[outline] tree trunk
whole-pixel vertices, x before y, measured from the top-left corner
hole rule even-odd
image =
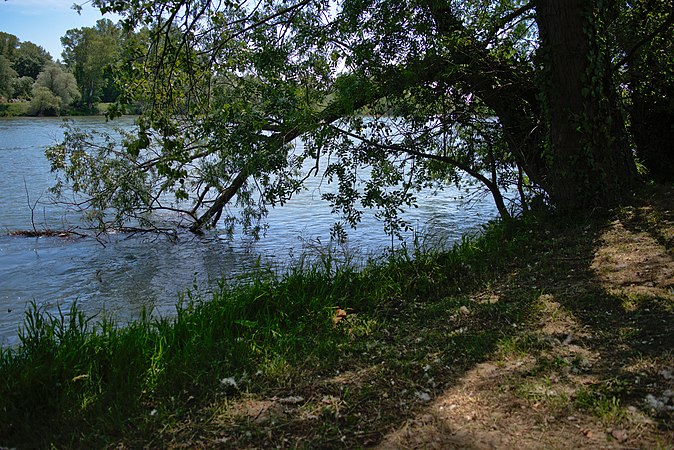
[[[575,210],[610,205],[619,201],[626,192],[636,175],[634,160],[628,148],[625,128],[612,81],[609,62],[598,26],[602,0],[539,0],[536,9],[536,17],[541,37],[540,55],[542,59],[543,89],[547,109],[549,129],[549,171],[546,189],[553,203],[562,210]]]
[[[670,105],[674,96],[657,98],[657,96],[643,96],[638,93],[634,93],[632,98],[631,113],[631,127],[637,149],[637,156],[647,169],[651,179],[663,183],[669,183],[674,182],[674,111]]]

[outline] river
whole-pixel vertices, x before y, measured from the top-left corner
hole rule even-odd
[[[329,205],[320,199],[318,179],[310,180],[309,189],[299,194],[284,206],[269,211],[267,235],[257,242],[246,241],[239,236],[227,240],[216,230],[201,237],[184,232],[174,242],[157,236],[127,235],[107,236],[102,243],[93,238],[65,237],[22,237],[9,235],[11,231],[32,229],[33,221],[38,228],[62,229],[80,222],[78,216],[49,201],[47,190],[55,181],[43,149],[62,137],[61,118],[1,118],[0,127],[0,346],[17,344],[18,328],[23,321],[27,305],[32,301],[53,312],[59,307],[65,312],[75,300],[87,316],[104,313],[113,315],[120,321],[132,320],[144,308],[152,308],[156,314],[172,314],[180,293],[195,286],[205,290],[214,279],[233,279],[259,262],[286,264],[329,241],[329,228],[335,221]],[[497,213],[489,198],[466,205],[460,192],[452,188],[435,195],[430,192],[419,195],[419,205],[404,216],[419,230],[451,243],[466,233],[475,231]],[[345,251],[361,258],[380,254],[392,246],[392,238],[384,233],[382,224],[371,215],[366,215],[357,230],[350,230]],[[133,118],[125,117],[110,123],[99,117],[74,118],[77,125],[85,129],[132,128]],[[30,206],[37,201],[32,220]],[[405,238],[409,242],[414,236],[410,232]]]

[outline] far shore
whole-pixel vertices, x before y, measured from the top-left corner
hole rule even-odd
[[[47,116],[43,115],[36,116],[29,113],[30,101],[20,101],[18,102],[0,103],[0,118],[13,117],[67,117],[90,116],[104,116],[108,111],[111,103],[96,103],[92,108],[86,107],[72,107],[65,110],[60,114],[58,115]]]

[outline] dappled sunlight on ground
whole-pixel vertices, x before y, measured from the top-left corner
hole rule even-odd
[[[569,400],[577,390],[595,381],[593,377],[585,373],[597,358],[597,354],[573,343],[575,337],[586,334],[570,315],[563,313],[552,295],[541,295],[538,302],[544,317],[549,319],[541,321],[539,330],[530,343],[507,343],[498,352],[503,357],[479,364],[465,374],[457,384],[441,394],[419,414],[388,435],[377,448],[469,448],[482,449],[515,448],[596,448],[606,442],[605,430],[593,417],[570,410]],[[548,374],[543,363],[556,364],[564,367],[560,374]]]
[[[597,250],[592,267],[604,287],[610,292],[632,296],[646,295],[663,297],[674,301],[674,259],[656,239],[645,230],[635,230],[625,226],[621,221],[616,221],[602,234],[601,239],[604,244]]]
[[[572,255],[560,254],[548,255],[551,261],[559,261],[552,277],[541,283],[546,292],[537,299],[538,319],[529,326],[531,345],[506,342],[491,360],[477,365],[462,376],[457,384],[445,390],[417,414],[392,431],[383,439],[377,448],[458,448],[479,449],[524,448],[674,448],[674,434],[671,421],[674,408],[674,359],[672,314],[674,303],[674,263],[672,247],[674,232],[671,207],[662,204],[623,211],[621,220],[612,222],[595,236],[588,234],[586,248]],[[477,296],[495,301],[507,297],[507,293],[497,296],[485,293]],[[629,221],[635,217],[653,228],[640,228]]]
[[[476,287],[405,302],[395,301],[372,312],[345,310],[333,324],[346,340],[338,347],[340,358],[317,371],[308,362],[302,372],[275,380],[259,377],[257,390],[227,392],[183,423],[168,429],[162,440],[176,446],[250,448],[495,449],[577,448],[581,449],[674,448],[674,277],[672,208],[667,205],[646,205],[623,210],[612,223],[594,219],[550,232],[531,233],[531,248],[523,249],[524,259],[507,261],[500,278]]]

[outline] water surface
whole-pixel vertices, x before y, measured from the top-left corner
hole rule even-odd
[[[8,118],[0,120],[0,345],[17,343],[17,328],[22,321],[28,302],[34,301],[53,312],[59,306],[66,311],[75,300],[87,315],[110,313],[122,321],[134,318],[143,307],[153,307],[158,314],[171,314],[178,299],[178,293],[196,285],[204,289],[213,281],[223,277],[233,279],[260,261],[277,261],[283,263],[317,249],[329,241],[329,228],[336,220],[327,204],[320,199],[320,190],[328,188],[317,179],[310,180],[309,189],[299,194],[283,207],[270,210],[268,220],[269,230],[262,240],[253,244],[236,235],[234,240],[222,239],[223,231],[216,230],[201,237],[184,232],[174,242],[162,237],[142,235],[108,235],[100,242],[92,238],[29,237],[9,236],[8,232],[36,228],[66,229],[80,223],[79,216],[49,201],[48,189],[55,182],[43,149],[62,138],[61,118]],[[466,206],[459,191],[452,188],[435,195],[429,191],[419,196],[419,205],[405,216],[416,228],[449,242],[455,241],[467,232],[474,232],[480,225],[497,214],[489,198]],[[399,242],[384,233],[382,224],[371,215],[365,215],[358,229],[350,231],[346,250],[363,256],[379,254]],[[113,127],[132,128],[134,119],[127,117],[108,123],[100,117],[75,118],[76,124],[84,129],[112,131]],[[413,239],[410,232],[405,239]]]

